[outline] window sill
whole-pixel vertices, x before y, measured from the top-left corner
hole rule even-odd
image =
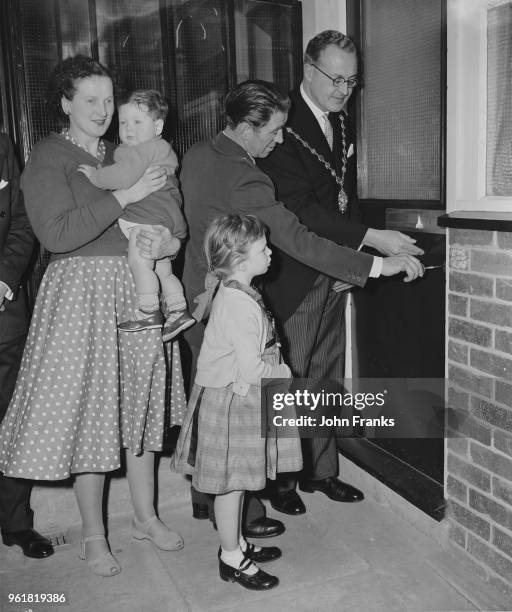
[[[464,229],[485,230],[508,232],[512,232],[512,212],[496,212],[474,211],[456,211],[443,215],[438,218],[438,225],[441,227]]]

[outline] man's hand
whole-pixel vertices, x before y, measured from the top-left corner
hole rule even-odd
[[[381,253],[387,256],[406,254],[418,256],[424,254],[423,250],[415,245],[416,240],[407,235],[395,230],[378,230],[370,227],[367,231],[363,240],[363,245],[369,246],[376,249]]]
[[[170,233],[169,229],[161,225],[143,225],[138,231],[136,239],[136,245],[139,250],[140,255],[145,258],[155,260],[170,256],[174,256],[179,250],[181,246],[180,240],[175,237]]]
[[[0,311],[4,311],[5,307],[4,303],[5,297],[9,289],[7,285],[3,282],[0,282]]]
[[[416,258],[409,255],[396,255],[394,256],[383,258],[383,267],[381,273],[382,276],[393,276],[401,272],[405,272],[404,282],[409,282],[424,275],[424,266]]]

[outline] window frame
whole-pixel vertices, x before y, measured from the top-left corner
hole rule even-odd
[[[447,65],[447,183],[447,213],[461,211],[506,212],[512,211],[512,196],[491,196],[486,194],[487,132],[487,42],[488,10],[508,4],[511,0],[447,0],[447,40],[448,44]]]

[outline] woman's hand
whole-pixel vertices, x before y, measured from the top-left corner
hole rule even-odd
[[[150,166],[139,180],[127,189],[119,189],[112,192],[115,197],[123,209],[129,204],[139,201],[156,191],[162,189],[165,185],[167,179],[167,175],[164,168],[154,166]]]
[[[136,239],[136,245],[141,256],[148,259],[156,260],[165,257],[173,257],[179,250],[181,246],[180,240],[172,235],[167,227],[160,225],[144,225],[139,228]]]

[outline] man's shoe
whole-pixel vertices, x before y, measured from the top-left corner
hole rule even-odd
[[[192,514],[193,518],[200,520],[205,520],[209,518],[209,509],[208,504],[204,504],[193,502],[192,505]]]
[[[160,311],[157,311],[149,317],[145,318],[131,320],[123,322],[118,325],[118,330],[125,332],[136,332],[145,330],[161,328],[163,324],[163,317]]]
[[[162,332],[162,338],[163,342],[167,342],[171,340],[181,332],[195,324],[196,320],[191,316],[187,310],[180,311],[174,311],[167,313],[167,317]]]
[[[272,507],[278,511],[290,515],[298,515],[306,513],[306,508],[300,497],[295,490],[290,490],[283,493],[278,493],[269,498]]]
[[[318,491],[322,492],[332,500],[340,502],[358,502],[364,500],[364,494],[359,490],[349,484],[345,483],[334,477],[330,477],[322,480],[304,480],[299,483],[300,489],[305,492],[311,492]]]
[[[6,546],[18,545],[22,548],[23,554],[28,557],[41,559],[51,556],[54,552],[51,542],[46,538],[30,527],[29,529],[13,532],[2,533],[2,541]]]
[[[265,517],[257,518],[244,526],[243,531],[244,538],[263,538],[274,537],[282,534],[285,530],[285,526],[281,521]]]

